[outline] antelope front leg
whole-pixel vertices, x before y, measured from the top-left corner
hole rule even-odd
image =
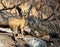
[[[24,36],[24,32],[22,27],[21,30],[21,34],[22,35],[18,34],[18,38],[23,38]]]
[[[18,32],[18,27],[17,26],[13,26],[13,33],[15,40],[17,40]]]
[[[22,39],[24,36],[24,32],[23,28],[21,29]]]
[[[19,28],[21,29],[21,35],[19,32],[18,35],[16,38],[19,39],[24,37],[24,32],[23,28]]]

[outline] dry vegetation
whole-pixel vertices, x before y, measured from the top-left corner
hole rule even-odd
[[[59,33],[60,35],[60,1],[58,0],[0,0],[0,25],[4,25],[2,26],[7,25],[8,25],[16,32],[14,33],[18,32],[18,28],[22,29],[22,30],[21,29],[22,33],[24,32],[22,31],[23,29],[23,27],[27,25],[28,26],[31,28],[31,32],[29,34],[27,31],[27,34],[32,35],[32,36],[40,38],[40,37],[43,38],[43,36],[47,35],[48,37],[48,35],[52,38],[47,38],[44,40],[51,39],[57,46],[60,46],[59,44],[60,44],[60,42],[58,42],[58,39],[60,41],[59,39],[60,39],[59,37],[60,37]],[[22,10],[20,12],[16,7],[18,7]],[[24,17],[23,21],[25,22],[22,22],[21,16],[21,14],[23,18]],[[57,38],[57,40],[55,39],[53,38]],[[36,30],[37,32],[38,33],[35,32]],[[24,33],[25,35],[25,32]]]

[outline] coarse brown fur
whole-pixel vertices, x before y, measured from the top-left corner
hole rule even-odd
[[[11,29],[12,27],[13,31],[13,32],[15,39],[20,38],[19,34],[18,31],[18,26],[21,30],[22,35],[21,39],[23,36],[24,38],[23,31],[25,25],[25,21],[24,16],[22,19],[14,18],[8,20],[8,23]],[[15,35],[18,34],[18,36]]]

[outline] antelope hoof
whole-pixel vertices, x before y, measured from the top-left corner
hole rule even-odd
[[[23,39],[25,37],[23,36],[18,35],[16,38],[19,39]]]
[[[24,36],[20,36],[19,38],[24,38]]]
[[[23,34],[22,37],[23,38],[24,38]]]

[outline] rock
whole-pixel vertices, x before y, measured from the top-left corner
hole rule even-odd
[[[31,10],[30,11],[30,16],[32,16],[37,17],[38,13],[35,7],[33,6]]]
[[[29,47],[29,45],[25,42],[27,41],[22,40],[24,39],[19,39],[16,44],[17,47]]]
[[[24,29],[24,31],[28,33],[30,35],[34,36],[33,33],[34,35],[35,33],[35,37],[40,37],[40,35],[38,31],[32,31],[32,30],[29,26],[25,26]]]
[[[20,7],[22,11],[22,12],[23,15],[27,15],[29,11],[32,1],[32,0],[27,1],[29,0],[24,0],[25,2],[20,5]]]
[[[42,8],[42,12],[41,10],[42,14],[42,18],[45,19],[52,15],[53,11],[52,8],[47,5],[44,5]]]
[[[50,40],[54,42],[52,46],[52,43],[51,46],[60,47],[60,39],[56,38],[58,39],[51,38],[53,39]]]
[[[4,28],[0,27],[0,30],[3,32],[7,32],[12,33],[13,31],[9,28]]]
[[[26,32],[30,33],[31,32],[31,28],[29,26],[25,26],[24,29]]]
[[[47,47],[46,42],[40,39],[32,37],[33,36],[27,36],[23,39],[27,42],[28,45],[29,43],[30,47]]]
[[[49,35],[46,35],[41,38],[44,40],[49,41],[50,37]]]
[[[14,41],[11,39],[12,38],[6,35],[0,35],[0,47],[14,47]]]
[[[34,32],[36,36],[36,37],[40,37],[40,33],[38,31],[34,31]]]

